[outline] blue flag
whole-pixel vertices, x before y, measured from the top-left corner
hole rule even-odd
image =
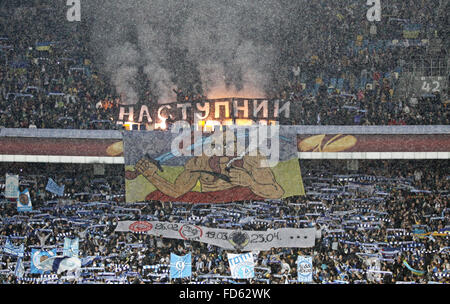
[[[298,282],[313,282],[313,278],[312,271],[313,267],[312,262],[312,257],[300,256],[298,256],[297,262]]]
[[[45,260],[47,258],[51,258],[56,256],[56,249],[54,249],[50,251],[45,251],[36,249],[32,249],[31,256],[31,268],[30,273],[35,274],[41,274],[48,271],[48,270],[41,265]]]
[[[22,192],[21,191],[17,200],[17,211],[20,212],[27,212],[32,211],[32,204],[30,196],[29,191],[30,190],[26,189]]]
[[[170,261],[170,277],[171,279],[176,278],[181,278],[190,277],[192,273],[191,254],[191,253],[188,254],[184,256],[179,256],[172,253],[171,252]]]
[[[255,277],[255,273],[254,269],[255,265],[254,259],[252,253],[234,254],[227,253],[227,255],[231,273],[232,279],[249,279]]]
[[[63,255],[67,257],[78,257],[79,251],[79,238],[75,238],[73,239],[66,237],[64,241],[64,244]]]
[[[59,196],[63,196],[64,195],[64,191],[65,185],[60,186],[51,178],[49,178],[48,181],[46,188],[46,190]]]
[[[23,257],[24,255],[24,244],[19,245],[21,246],[16,246],[12,244],[9,238],[8,238],[5,243],[3,250],[5,253],[20,257]]]
[[[5,183],[5,198],[10,198],[17,199],[17,198],[19,195],[19,176],[17,175],[12,175],[6,174]]]
[[[24,273],[24,266],[22,260],[22,258],[19,258],[16,264],[16,266],[14,274],[17,278],[22,278]]]
[[[49,51],[51,47],[51,42],[39,42],[37,43],[36,44],[36,50],[41,51]]]

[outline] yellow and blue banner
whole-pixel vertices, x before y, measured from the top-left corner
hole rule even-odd
[[[425,274],[425,272],[423,271],[418,270],[414,269],[408,264],[406,260],[404,260],[403,263],[404,266],[413,273],[413,274],[418,275],[420,276]]]
[[[422,25],[420,24],[403,24],[403,38],[408,39],[416,39],[418,38],[420,34],[422,29]]]
[[[37,43],[36,44],[36,50],[41,51],[50,51],[52,43],[50,42],[39,42]]]

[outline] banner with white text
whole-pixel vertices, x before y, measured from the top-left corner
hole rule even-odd
[[[164,238],[186,240],[202,242],[229,250],[256,250],[265,251],[274,248],[312,248],[315,244],[315,228],[307,228],[303,229],[293,228],[283,228],[274,230],[260,231],[235,230],[227,229],[217,229],[181,223],[175,223],[151,221],[120,221],[116,227],[115,232],[127,232],[144,233],[149,235],[160,236]]]

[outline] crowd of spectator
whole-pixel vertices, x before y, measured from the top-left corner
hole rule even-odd
[[[55,14],[54,9],[44,6],[21,8],[1,12],[0,39],[0,52],[2,63],[0,70],[0,126],[12,128],[59,128],[82,129],[108,129],[117,128],[113,120],[118,99],[112,98],[111,87],[99,77],[93,69],[87,48],[87,36],[83,35],[82,24],[80,31],[67,29],[62,14]]]
[[[427,46],[413,42],[441,38],[442,44],[441,51],[432,56],[445,59],[448,31],[446,20],[448,12],[440,1],[392,1],[384,8],[381,22],[368,22],[366,16],[367,6],[360,1],[348,0],[338,4],[328,1],[307,2],[301,15],[302,24],[292,38],[288,39],[277,74],[283,75],[282,69],[287,71],[288,77],[278,77],[277,91],[268,92],[268,97],[293,100],[292,124],[317,125],[347,124],[352,125],[411,125],[448,124],[447,92],[435,92],[432,96],[420,97],[416,105],[411,105],[407,97],[396,97],[396,91],[406,65],[417,57],[428,58]],[[0,12],[0,127],[19,128],[117,129],[118,108],[120,97],[106,75],[99,72],[99,66],[89,49],[89,21],[70,24],[65,20],[65,14],[45,5],[14,8],[6,6]],[[200,95],[177,88],[177,101],[190,102],[204,98]],[[392,41],[404,40],[404,30],[411,24],[415,26],[407,46]],[[144,103],[152,100],[146,91],[141,98]],[[448,78],[448,69],[443,69],[441,77]]]
[[[408,97],[395,94],[400,85],[400,79],[417,58],[424,60],[446,56],[445,45],[449,45],[446,38],[448,31],[445,25],[448,12],[440,6],[440,1],[392,1],[383,4],[383,16],[381,22],[369,22],[366,18],[366,7],[360,5],[359,1],[340,1],[338,9],[330,1],[317,1],[306,3],[305,16],[308,24],[315,25],[300,28],[296,34],[302,41],[292,40],[296,45],[286,50],[286,57],[290,63],[286,68],[289,74],[289,81],[285,82],[285,88],[273,96],[293,100],[297,105],[292,123],[296,124],[327,125],[339,124],[356,125],[409,125],[448,124],[448,116],[446,104],[446,91],[437,92],[433,94],[418,96],[417,106],[412,106]],[[444,40],[443,46],[438,54],[430,55],[427,47],[410,43],[406,47],[397,41],[410,39],[408,28],[411,24],[416,24],[421,31],[410,31],[415,40],[425,39],[429,41],[439,37]],[[441,74],[448,80],[448,69],[442,69]],[[427,74],[421,74],[417,76],[432,76]]]
[[[278,201],[249,201],[210,205],[206,204],[196,205],[150,201],[124,204],[123,199],[123,180],[112,178],[114,172],[124,169],[120,166],[106,167],[103,179],[92,170],[74,170],[73,164],[62,169],[58,166],[29,165],[21,171],[22,166],[2,167],[1,176],[13,169],[21,176],[20,186],[32,189],[33,212],[17,214],[16,204],[3,200],[0,205],[0,236],[2,244],[8,239],[16,245],[25,244],[24,274],[15,276],[17,257],[3,253],[0,260],[0,282],[5,283],[36,284],[75,283],[160,283],[199,283],[270,283],[274,284],[297,283],[296,258],[301,255],[313,256],[313,281],[317,284],[360,284],[449,283],[450,269],[448,254],[449,221],[448,194],[449,185],[448,160],[423,162],[411,161],[361,161],[358,168],[347,168],[343,161],[314,161],[301,163],[306,195]],[[231,278],[226,253],[231,251],[196,241],[168,239],[139,233],[114,232],[117,221],[158,221],[186,223],[213,228],[263,230],[288,227],[297,228],[315,227],[316,231],[315,246],[307,249],[275,248],[269,251],[253,252],[256,262],[255,279],[237,280]],[[29,273],[31,248],[61,251],[65,237],[79,237],[82,268],[78,277],[51,274],[39,275]],[[182,255],[192,253],[192,278],[170,280],[168,275],[170,253]],[[44,182],[49,177],[66,186],[66,194],[61,199],[44,190]],[[70,181],[77,173],[81,175],[75,184]],[[404,265],[405,260],[414,272]]]

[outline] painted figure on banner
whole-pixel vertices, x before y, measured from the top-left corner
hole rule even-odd
[[[125,138],[125,173],[127,194],[126,201],[155,201],[201,203],[220,203],[250,200],[280,199],[296,195],[303,195],[304,191],[298,159],[294,158],[297,152],[296,141],[292,140],[292,151],[296,150],[293,158],[286,151],[277,163],[273,165],[273,155],[257,148],[245,147],[236,139],[228,144],[224,142],[218,145],[227,150],[226,153],[207,153],[204,149],[199,153],[179,157],[171,154],[171,139],[170,134],[158,134],[154,131],[147,134],[135,134],[131,132],[129,136]],[[199,144],[195,142],[192,146]]]
[[[161,200],[162,196],[175,200],[185,195],[189,196],[194,194],[189,192],[200,182],[202,192],[195,194],[205,196],[211,195],[215,197],[219,196],[224,199],[228,198],[236,201],[249,199],[258,200],[262,200],[266,198],[273,199],[277,199],[282,197],[284,193],[283,189],[276,181],[272,171],[269,167],[261,167],[260,162],[265,158],[260,155],[258,156],[245,156],[241,159],[233,161],[230,168],[226,167],[232,158],[225,156],[214,156],[210,157],[206,156],[195,157],[186,162],[184,170],[176,179],[174,183],[168,181],[157,174],[158,168],[157,166],[145,158],[141,159],[135,166],[136,170],[140,173],[159,190],[151,193],[147,196],[147,200]]]
[[[187,201],[214,201],[218,198],[223,201],[238,201],[251,199],[253,200],[276,199],[282,198],[284,193],[283,187],[277,182],[270,166],[262,166],[268,159],[258,151],[255,156],[245,155],[241,157],[221,156],[207,156],[205,155],[194,157],[187,161],[182,171],[177,177],[173,183],[158,175],[159,168],[155,163],[144,157],[136,164],[135,170],[142,175],[158,189],[147,195],[146,200],[157,200],[172,201],[176,200]],[[190,191],[196,186],[200,186],[201,192],[194,192]],[[235,140],[235,155],[238,148],[239,143]]]

